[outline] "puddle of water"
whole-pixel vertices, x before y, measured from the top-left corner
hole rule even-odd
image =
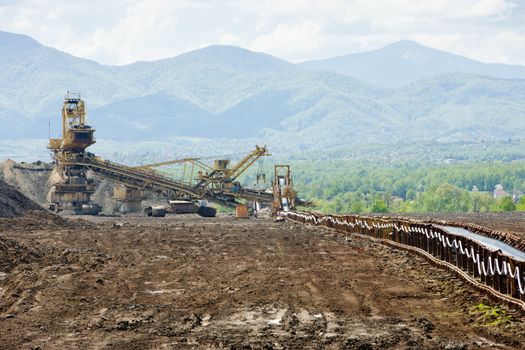
[[[150,294],[155,294],[153,295],[157,294],[172,293],[173,291],[174,290],[161,289],[159,290],[146,290],[145,293]]]
[[[279,319],[272,319],[272,320],[267,321],[268,325],[272,325],[277,326],[281,325],[281,321],[283,320]]]
[[[178,295],[182,294],[184,293],[184,289],[160,289],[156,290],[148,290],[144,291],[144,293],[154,295],[164,294],[169,293],[174,293]]]
[[[212,315],[206,314],[204,315],[203,316],[201,320],[202,320],[202,326],[208,326],[210,324],[211,316]]]

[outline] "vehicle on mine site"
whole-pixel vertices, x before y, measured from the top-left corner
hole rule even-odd
[[[248,204],[257,210],[265,206],[271,206],[273,211],[290,210],[295,206],[296,194],[293,188],[290,167],[286,165],[276,165],[272,191],[244,188],[237,179],[257,161],[270,155],[266,146],[257,146],[236,164],[231,165],[230,159],[216,159],[212,167],[197,158],[186,158],[132,167],[105,160],[87,151],[87,148],[95,143],[95,129],[87,123],[85,104],[80,94],[67,92],[62,109],[62,138],[50,138],[49,147],[61,178],[54,184],[51,198],[50,209],[56,211],[70,211],[75,214],[96,215],[101,211],[101,207],[90,198],[96,191],[95,183],[88,173],[110,181],[116,184],[113,195],[118,211],[124,213],[141,211],[143,201],[154,193],[164,196],[169,201],[183,201],[191,203],[196,207],[195,211],[202,216],[215,216],[216,210],[204,204],[203,200],[231,207],[239,207],[238,213],[245,211],[241,208]],[[164,216],[166,212],[177,212],[177,204],[171,203],[168,207],[150,206],[144,207],[144,213],[149,216]],[[183,167],[182,178],[175,178],[155,170],[156,167],[178,164]],[[266,179],[264,174],[260,170],[256,176],[258,181]],[[283,169],[287,170],[283,173],[277,173]]]

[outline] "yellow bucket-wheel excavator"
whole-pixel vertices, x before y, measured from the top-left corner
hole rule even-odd
[[[236,164],[230,167],[230,160],[226,159],[215,160],[214,165],[210,166],[202,162],[197,158],[187,158],[133,167],[126,166],[107,161],[86,151],[88,147],[95,143],[94,128],[87,124],[85,106],[80,94],[67,92],[62,109],[62,138],[51,138],[48,147],[51,151],[61,177],[60,181],[55,184],[50,207],[56,211],[70,210],[78,214],[98,214],[101,208],[90,200],[96,189],[92,179],[87,177],[88,171],[100,177],[119,184],[115,191],[117,200],[126,203],[126,209],[132,211],[138,209],[146,191],[164,194],[169,199],[199,200],[204,199],[233,207],[243,201],[255,202],[275,206],[274,196],[276,192],[274,187],[274,193],[242,187],[236,179],[259,159],[270,155],[266,146],[258,146]],[[191,168],[188,179],[177,180],[155,170],[152,168],[177,163],[183,163]],[[257,174],[258,180],[265,175]],[[197,168],[197,177],[193,174]]]

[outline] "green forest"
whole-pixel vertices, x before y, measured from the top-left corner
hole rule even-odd
[[[421,144],[369,145],[351,148],[342,148],[315,154],[297,154],[289,158],[278,159],[277,163],[288,163],[292,166],[294,185],[299,197],[312,201],[313,209],[328,213],[363,213],[372,212],[409,213],[503,211],[525,211],[525,197],[521,197],[525,189],[525,144],[521,141],[508,140],[504,142],[478,142],[446,144],[429,143]],[[255,183],[255,172],[253,168],[243,180],[244,185],[251,186]],[[497,184],[502,185],[507,194],[496,199],[492,194]],[[274,174],[268,165],[265,169],[266,174]]]
[[[300,196],[313,201],[315,208],[324,212],[341,213],[351,212],[358,213],[375,212],[379,213],[390,212],[396,213],[417,212],[429,213],[434,212],[504,211],[525,210],[525,197],[518,198],[525,188],[525,162],[502,162],[446,164],[437,166],[414,164],[395,163],[388,165],[380,165],[364,161],[338,161],[313,161],[295,162],[294,167],[294,185]],[[502,184],[508,195],[497,199],[493,198],[493,190],[497,184]]]
[[[278,155],[258,161],[239,179],[245,187],[270,188],[274,164],[291,164],[295,190],[300,198],[311,201],[313,206],[306,209],[332,213],[410,213],[505,211],[525,211],[525,156],[525,142],[520,139],[494,142],[432,143],[419,143],[383,145],[379,144],[336,148],[314,153],[306,152],[287,155]],[[507,195],[494,198],[493,191],[497,185],[502,185]],[[256,173],[264,173],[267,181],[263,184],[256,183]],[[164,170],[173,176],[181,173],[181,167]]]

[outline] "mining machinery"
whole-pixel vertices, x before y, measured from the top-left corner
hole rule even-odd
[[[230,160],[226,159],[220,160],[215,160],[213,169],[210,173],[200,174],[200,179],[196,186],[198,188],[210,186],[214,189],[232,191],[241,190],[239,183],[235,181],[238,177],[259,159],[262,157],[270,156],[266,147],[267,146],[260,146],[256,145],[254,150],[248,154],[230,169],[229,166]]]
[[[293,182],[290,167],[289,165],[275,165],[274,168],[273,193],[274,200],[272,206],[273,211],[284,211],[286,212],[295,209],[296,195],[297,195],[293,188]]]
[[[206,189],[210,190],[234,193],[243,189],[237,181],[238,177],[243,173],[258,160],[262,157],[270,156],[266,146],[260,146],[256,145],[254,150],[250,152],[242,159],[237,163],[230,167],[231,159],[220,159],[214,160],[213,166],[204,163],[198,158],[185,158],[138,166],[134,168],[144,170],[151,169],[163,166],[178,164],[183,164],[182,181],[196,189]],[[258,178],[265,175],[257,174]],[[197,174],[194,173],[197,168]]]
[[[246,189],[237,184],[234,180],[260,157],[268,155],[266,147],[256,146],[255,150],[249,154],[233,167],[229,168],[229,160],[217,160],[213,168],[193,158],[184,160],[193,162],[203,168],[195,184],[173,179],[152,169],[152,166],[132,167],[114,163],[96,156],[85,149],[95,143],[93,128],[86,121],[85,105],[80,95],[68,92],[65,98],[62,111],[62,137],[50,139],[49,147],[61,175],[61,180],[54,185],[51,208],[57,210],[71,210],[76,213],[91,214],[98,213],[98,208],[90,199],[95,190],[94,182],[86,176],[88,171],[100,177],[119,184],[115,191],[115,198],[130,211],[137,211],[145,192],[153,192],[162,194],[168,198],[195,200],[203,199],[229,206],[235,206],[241,200],[272,204],[273,195],[264,191]]]
[[[54,190],[51,195],[52,209],[71,210],[77,214],[89,212],[94,212],[98,213],[97,206],[90,201],[90,197],[95,191],[95,187],[92,180],[86,177],[86,168],[81,165],[75,164],[68,164],[67,160],[72,156],[84,153],[87,147],[95,143],[94,134],[95,130],[86,123],[86,118],[85,105],[80,95],[68,92],[65,97],[62,110],[62,137],[50,139],[48,148],[53,152],[53,156],[58,166],[58,171],[61,177],[60,181],[54,185]]]
[[[260,146],[256,145],[254,150],[250,152],[242,159],[237,163],[230,167],[231,160],[227,159],[215,159],[213,166],[206,164],[199,158],[185,158],[138,166],[133,168],[142,171],[153,171],[154,168],[182,163],[183,167],[181,182],[190,187],[195,191],[205,193],[213,193],[215,199],[219,199],[224,203],[235,203],[237,199],[242,199],[246,201],[268,204],[272,203],[273,199],[273,194],[264,190],[258,189],[246,189],[236,179],[258,160],[262,158],[270,155],[266,146]],[[265,176],[262,174],[257,174],[258,178]]]

